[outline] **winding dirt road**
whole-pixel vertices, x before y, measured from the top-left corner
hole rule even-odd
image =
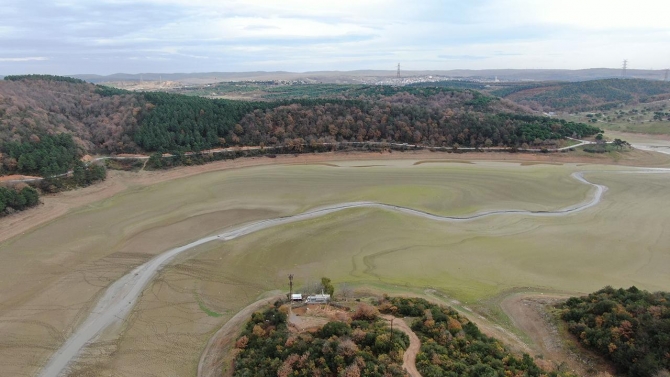
[[[496,215],[521,215],[537,217],[548,217],[563,216],[583,211],[599,203],[607,187],[589,182],[583,176],[584,172],[576,172],[571,175],[578,181],[591,186],[595,189],[591,198],[575,205],[552,211],[503,210],[485,211],[462,217],[437,215],[405,207],[372,202],[351,202],[336,204],[315,209],[295,215],[260,221],[227,230],[217,235],[209,236],[183,246],[172,249],[137,267],[107,288],[105,293],[84,323],[79,326],[48,362],[40,374],[45,377],[55,377],[61,374],[72,360],[74,360],[86,344],[94,339],[108,327],[123,320],[127,316],[145,288],[159,270],[179,254],[203,244],[214,241],[227,241],[269,228],[323,216],[343,210],[361,208],[374,208],[398,212],[440,222],[463,222]],[[670,169],[657,169],[650,168],[632,171],[637,173],[652,172],[670,172]]]
[[[410,343],[403,356],[403,369],[412,377],[423,377],[418,371],[416,367],[416,357],[419,351],[420,351],[421,343],[418,337],[411,329],[404,320],[388,315],[381,315],[381,317],[395,325],[395,327],[407,335],[410,339]]]

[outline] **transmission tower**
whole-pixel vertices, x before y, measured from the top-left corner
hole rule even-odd
[[[400,78],[401,77],[400,72],[400,63],[398,63],[397,70],[397,78]]]
[[[622,77],[626,77],[627,63],[629,62],[626,60],[623,61],[622,72]]]

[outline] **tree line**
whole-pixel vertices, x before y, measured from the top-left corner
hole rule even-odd
[[[81,84],[85,84],[86,81],[70,77],[62,76],[51,75],[37,74],[30,74],[26,75],[13,75],[5,76],[3,80],[12,81],[34,80],[47,81],[55,81],[73,83]]]

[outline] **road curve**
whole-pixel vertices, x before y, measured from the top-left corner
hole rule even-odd
[[[166,251],[140,266],[110,285],[89,316],[72,334],[47,363],[39,375],[45,377],[58,377],[76,357],[87,343],[94,339],[109,326],[123,320],[128,314],[147,285],[158,271],[180,253],[212,241],[227,241],[269,228],[319,217],[343,210],[359,208],[374,208],[393,211],[441,222],[464,222],[496,215],[521,215],[537,217],[550,217],[563,216],[583,211],[599,203],[607,187],[589,182],[583,177],[584,171],[571,174],[573,178],[596,189],[590,198],[578,204],[552,211],[502,210],[484,211],[465,216],[442,216],[410,208],[373,202],[348,202],[326,206],[304,212],[299,214],[260,221],[232,228],[217,235],[208,236],[183,246]],[[670,169],[650,169],[631,171],[634,172],[670,172]]]
[[[418,337],[404,321],[402,318],[398,318],[390,315],[381,315],[382,318],[390,322],[391,327],[395,319],[396,328],[409,336],[410,343],[403,356],[403,369],[408,373],[410,377],[422,377],[422,376],[416,367],[416,356],[420,351],[421,343]]]

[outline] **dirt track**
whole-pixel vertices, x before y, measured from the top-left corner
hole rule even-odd
[[[389,315],[382,315],[381,317],[394,324],[395,324],[396,328],[408,335],[410,343],[403,356],[403,369],[405,369],[411,377],[421,377],[422,375],[418,371],[416,367],[416,357],[420,350],[421,343],[418,337],[411,329],[401,318],[397,318]]]
[[[606,371],[613,374],[611,367],[594,357],[590,357],[587,352],[581,352],[577,354],[569,349],[556,326],[552,322],[546,307],[569,297],[568,295],[544,294],[531,293],[533,294],[514,294],[505,298],[500,305],[504,312],[512,321],[514,325],[528,335],[532,340],[535,352],[542,355],[544,360],[550,360],[555,368],[567,369],[581,376],[587,376],[591,370]]]
[[[218,377],[222,376],[224,364],[226,360],[227,353],[225,351],[231,349],[237,334],[240,330],[245,322],[250,318],[252,313],[280,299],[285,298],[284,294],[271,297],[254,302],[240,311],[228,321],[210,339],[202,354],[198,367],[197,377]]]

